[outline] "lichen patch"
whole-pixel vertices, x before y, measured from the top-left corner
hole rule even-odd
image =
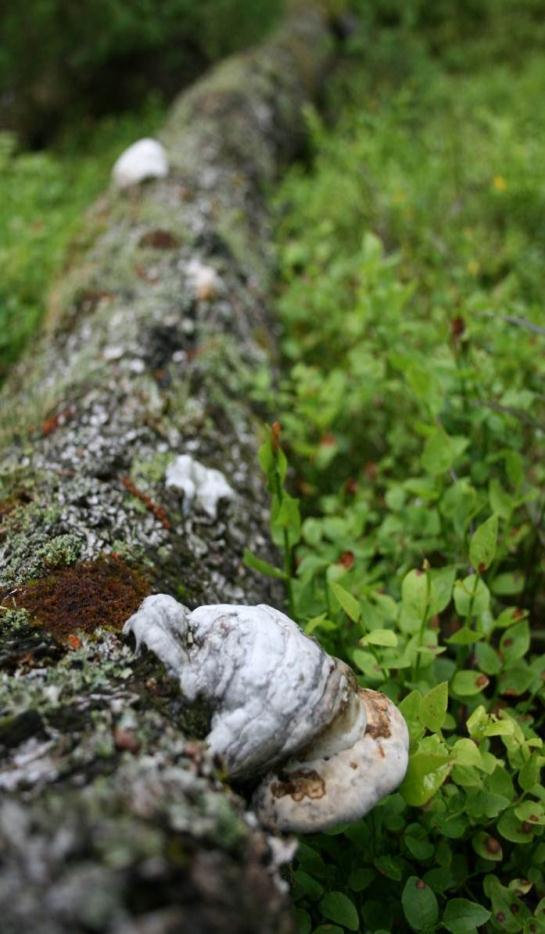
[[[112,554],[97,559],[62,568],[54,574],[13,591],[2,600],[17,609],[25,609],[35,623],[43,627],[64,642],[76,629],[91,634],[99,627],[107,627],[120,630],[128,615],[135,611],[143,599],[150,592],[150,584],[144,575],[132,568],[118,555]]]

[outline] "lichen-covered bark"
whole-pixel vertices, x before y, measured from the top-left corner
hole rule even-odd
[[[215,602],[260,602],[272,596],[241,562],[244,546],[262,554],[267,549],[266,510],[255,460],[256,420],[247,396],[260,367],[270,368],[275,334],[267,313],[271,261],[264,194],[280,165],[296,151],[303,134],[302,106],[316,93],[330,58],[327,26],[317,13],[307,12],[290,21],[265,47],[226,62],[178,100],[162,135],[172,168],[168,178],[121,193],[109,192],[91,212],[84,235],[51,301],[47,336],[13,374],[0,399],[3,413],[0,506],[0,904],[3,931],[63,932],[104,931],[110,934],[290,930],[291,921],[273,869],[279,847],[257,829],[243,802],[224,785],[222,769],[194,740],[206,727],[206,711],[186,711],[160,665],[133,655],[118,630],[146,593],[160,588],[191,606]],[[220,469],[236,495],[220,504],[216,519],[165,485],[165,468],[178,454],[190,454],[205,466]],[[216,270],[212,285],[195,284],[195,260]]]

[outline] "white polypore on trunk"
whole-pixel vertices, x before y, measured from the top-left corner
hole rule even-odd
[[[166,177],[169,169],[165,148],[158,141],[150,138],[143,138],[130,146],[117,158],[112,170],[112,177],[115,185],[119,188],[124,189],[148,179]]]
[[[167,467],[165,479],[167,487],[177,489],[184,493],[185,501],[185,510],[189,511],[195,499],[208,515],[215,519],[219,503],[222,500],[234,498],[235,494],[225,477],[219,470],[207,467],[196,460],[190,455],[180,455]]]
[[[230,605],[203,606],[190,613],[171,597],[159,595],[147,598],[125,625],[124,632],[134,634],[138,644],[143,643],[157,655],[178,678],[183,695],[190,703],[204,698],[213,708],[212,728],[208,738],[210,749],[223,756],[232,775],[259,774],[278,761],[287,758],[308,743],[328,725],[349,694],[349,683],[345,673],[313,640],[307,638],[292,620],[279,611],[264,605],[253,607]]]
[[[379,692],[359,690],[354,674],[344,663],[329,656],[286,615],[268,606],[212,605],[189,611],[170,596],[148,596],[123,629],[152,650],[177,677],[184,697],[190,703],[203,698],[213,711],[208,743],[212,751],[222,756],[232,776],[248,778],[265,775],[255,793],[252,805],[261,821],[274,830],[312,832],[361,817],[402,781],[407,767],[409,739],[405,721],[391,701]]]

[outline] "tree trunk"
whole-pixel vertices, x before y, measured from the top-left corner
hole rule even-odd
[[[51,303],[46,336],[10,377],[2,395],[0,603],[0,926],[3,932],[147,934],[292,930],[290,914],[274,865],[281,848],[257,828],[243,801],[223,783],[221,767],[194,738],[206,728],[206,712],[185,711],[176,688],[152,657],[136,657],[118,634],[123,623],[149,591],[170,592],[191,608],[203,603],[279,601],[242,563],[243,548],[267,553],[267,512],[256,462],[256,425],[248,390],[260,368],[271,369],[275,339],[267,308],[272,263],[264,192],[283,162],[295,153],[303,137],[302,106],[316,94],[332,53],[326,23],[315,11],[300,14],[259,50],[228,60],[177,101],[162,136],[171,164],[169,177],[106,195],[90,214],[84,233]],[[221,473],[235,494],[216,505],[165,485],[165,469],[182,453]]]

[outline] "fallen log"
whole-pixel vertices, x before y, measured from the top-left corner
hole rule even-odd
[[[255,462],[256,418],[247,394],[259,368],[272,366],[275,340],[268,305],[272,266],[265,193],[281,165],[296,153],[304,136],[303,105],[316,95],[331,57],[328,23],[315,11],[298,13],[262,48],[227,61],[178,99],[161,136],[169,162],[168,176],[107,193],[95,207],[51,302],[46,334],[10,376],[0,398],[3,416],[0,462],[0,907],[3,931],[143,933],[291,931],[291,916],[276,868],[290,848],[259,830],[243,799],[226,787],[221,767],[194,738],[206,732],[206,711],[186,711],[175,685],[151,656],[135,656],[119,631],[146,594],[161,589],[192,607],[213,602],[261,602],[277,597],[241,563],[244,546],[263,554],[268,548],[266,503]]]

